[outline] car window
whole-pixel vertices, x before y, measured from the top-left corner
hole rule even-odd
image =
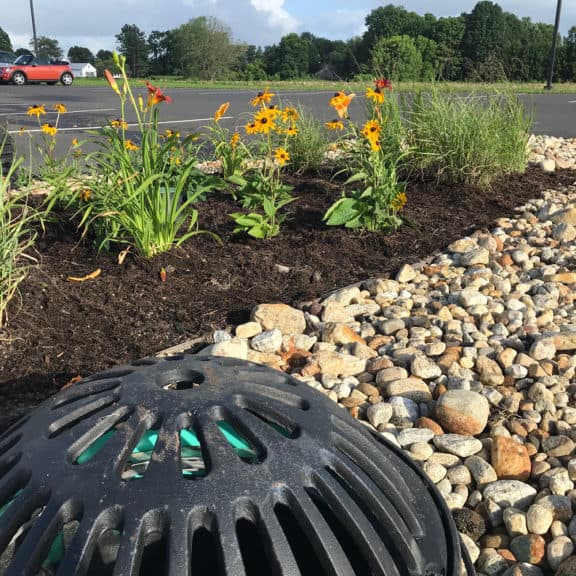
[[[16,58],[15,55],[9,52],[4,51],[0,51],[0,61],[2,62],[6,62],[10,63],[14,62],[15,58]]]
[[[18,57],[14,63],[18,65],[27,65],[32,61],[33,57],[32,55],[22,55]]]
[[[32,64],[41,65],[48,65],[50,62],[48,57],[43,56],[39,56],[35,58],[34,59],[32,63]]]

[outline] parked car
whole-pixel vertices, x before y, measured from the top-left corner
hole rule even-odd
[[[74,77],[68,62],[54,62],[43,56],[34,56],[30,54],[26,54],[20,56],[11,64],[0,67],[0,81],[12,83],[19,86],[27,83],[42,82],[53,85],[59,82],[66,86],[72,85]]]
[[[1,67],[13,64],[13,63],[16,59],[16,55],[10,52],[0,50],[0,67]]]

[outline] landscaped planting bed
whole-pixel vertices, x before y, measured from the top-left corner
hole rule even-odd
[[[255,115],[243,129],[255,142],[218,124],[228,105],[220,105],[208,130],[221,174],[212,177],[199,170],[196,139],[157,130],[158,110],[170,98],[149,84],[146,103],[125,84],[109,83],[124,103],[139,111],[139,138],[127,138],[124,116],[110,122],[99,137],[101,151],[90,159],[97,170],[86,176],[73,161],[81,159],[81,143],[72,144],[71,163],[62,164],[52,156],[58,127],[41,124],[42,106],[31,107],[44,132],[46,196],[32,197],[2,188],[5,258],[0,295],[3,324],[0,354],[0,429],[64,386],[103,369],[173,348],[245,358],[284,370],[321,391],[417,460],[445,497],[480,575],[574,575],[576,411],[574,312],[576,213],[576,170],[543,171],[571,162],[564,142],[548,149],[545,140],[531,144],[541,167],[527,167],[528,120],[514,101],[500,96],[483,104],[463,103],[432,92],[416,102],[404,120],[383,79],[366,91],[367,122],[357,127],[346,115],[352,95],[339,91],[330,101],[336,117],[325,128],[344,135],[331,144],[305,112],[288,105],[278,109],[267,89],[254,97]]]

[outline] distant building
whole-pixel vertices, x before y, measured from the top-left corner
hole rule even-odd
[[[70,66],[73,73],[75,77],[97,77],[97,70],[92,64],[88,63],[71,63]]]

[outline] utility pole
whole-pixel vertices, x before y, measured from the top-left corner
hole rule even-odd
[[[547,90],[552,90],[552,83],[554,68],[555,57],[556,53],[557,41],[559,30],[560,19],[561,9],[562,0],[557,0],[556,16],[555,19],[554,32],[550,54],[548,74],[548,78],[547,83],[544,88]]]
[[[34,12],[33,0],[30,0],[30,7],[32,24],[33,34],[34,52],[37,57],[38,54],[38,44],[37,39],[36,28]]]

